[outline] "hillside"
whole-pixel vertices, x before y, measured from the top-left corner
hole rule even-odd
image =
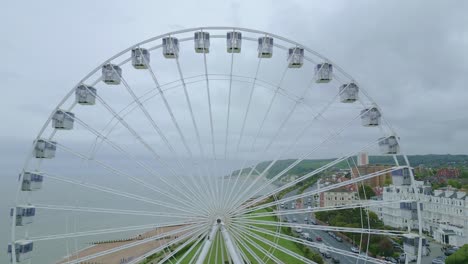
[[[422,165],[428,167],[455,166],[468,166],[468,155],[433,154],[429,154],[427,155],[408,155],[409,162],[413,166],[417,166]],[[334,160],[335,159],[320,159],[316,160],[303,160],[286,174],[304,175],[306,173],[321,167]],[[291,159],[286,160],[281,160],[276,162],[271,168],[266,176],[267,178],[271,178],[295,161]],[[390,156],[369,156],[369,164],[393,164],[393,158]],[[260,162],[256,167],[256,170],[261,172],[269,165],[270,161]],[[347,162],[341,162],[334,167],[336,168],[345,169],[349,168]],[[251,168],[247,168],[242,171],[242,174],[248,174]],[[239,171],[234,171],[233,175],[237,175]],[[400,156],[399,160],[403,164],[403,159]]]

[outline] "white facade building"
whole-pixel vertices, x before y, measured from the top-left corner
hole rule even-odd
[[[332,190],[334,191],[329,191],[320,193],[320,207],[338,206],[342,205],[346,205],[354,203],[358,200],[358,193],[356,192],[345,190]]]
[[[417,182],[417,193],[414,193],[412,187],[408,185],[393,186],[385,187],[382,196],[382,201],[394,201],[411,200],[415,202],[407,202],[393,203],[377,208],[371,208],[385,224],[396,228],[407,229],[418,229],[417,206],[417,201],[421,202],[420,206],[422,219],[422,227],[423,231],[427,232],[438,242],[455,246],[461,246],[468,243],[468,206],[466,193],[447,188],[447,189],[436,190],[432,193],[429,189],[420,182]]]

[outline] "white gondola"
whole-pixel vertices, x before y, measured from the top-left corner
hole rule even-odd
[[[42,188],[43,180],[43,176],[39,174],[30,172],[24,172],[23,176],[22,187],[22,191],[34,191],[39,190]]]
[[[107,64],[102,67],[102,79],[104,83],[112,85],[117,85],[121,83],[122,69],[117,65],[111,64]]]
[[[399,146],[397,138],[394,136],[388,136],[390,137],[382,138],[380,139],[378,145],[379,143],[379,147],[382,154],[398,154],[399,152]]]
[[[12,207],[11,209],[10,216],[13,217],[13,212],[15,211],[16,216],[16,226],[24,226],[33,222],[33,219],[35,215],[35,207],[31,205],[28,205],[24,206],[17,206],[16,208],[16,212]]]
[[[291,68],[298,68],[302,67],[304,59],[304,49],[299,47],[295,47],[293,48],[289,48],[288,53],[288,67]]]
[[[380,112],[376,107],[372,107],[372,108],[362,110],[361,113],[361,117],[362,125],[367,127],[378,126],[380,123],[381,116]]]
[[[33,246],[33,242],[29,240],[19,240],[14,242],[14,251],[11,244],[8,245],[8,253],[10,256],[10,261],[13,262],[13,258],[15,258],[17,263],[25,263],[29,261],[32,257]]]
[[[273,54],[273,38],[269,37],[262,37],[258,38],[258,57],[261,58],[271,58]]]
[[[131,50],[132,66],[136,69],[148,69],[148,65],[150,61],[150,54],[147,49],[139,48],[135,48]]]
[[[73,129],[74,119],[75,115],[71,112],[65,111],[58,109],[54,114],[52,118],[52,127],[56,129],[66,130],[70,130]]]
[[[163,47],[162,52],[163,50],[163,56],[166,58],[175,58],[178,56],[179,50],[179,42],[177,38],[173,37],[166,37],[162,39],[162,43]]]
[[[242,39],[242,33],[233,31],[234,32],[228,32],[227,35],[227,52],[230,53],[240,53],[241,49]]]
[[[340,101],[343,103],[352,103],[358,100],[359,91],[359,87],[354,83],[347,83],[349,84],[344,84],[340,86],[339,90],[340,96]]]
[[[77,87],[75,91],[75,100],[78,104],[85,105],[93,105],[95,104],[96,94],[97,90],[91,86],[87,86],[82,84]]]
[[[209,53],[210,43],[210,34],[207,32],[195,32],[194,35],[194,45],[196,53]]]
[[[329,63],[324,63],[320,64],[317,64],[315,68],[315,71],[316,83],[327,83],[331,81],[333,73],[333,65]]]
[[[35,157],[38,158],[44,158],[51,159],[55,157],[56,147],[56,142],[54,141],[50,141],[42,139],[38,139],[35,146]]]

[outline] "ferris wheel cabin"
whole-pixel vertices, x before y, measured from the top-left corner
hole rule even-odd
[[[74,119],[75,115],[71,112],[65,111],[58,109],[54,114],[52,118],[52,127],[56,129],[65,130],[69,130],[73,129]]]
[[[388,136],[390,137],[382,138],[381,138],[378,144],[379,144],[380,152],[381,150],[382,154],[398,154],[399,152],[399,144],[397,138],[394,136]]]
[[[163,56],[166,58],[175,58],[178,56],[179,50],[179,42],[177,38],[173,37],[166,37],[162,39],[162,43],[163,49],[162,48],[163,53]]]
[[[77,87],[75,91],[75,100],[78,104],[85,105],[93,105],[95,104],[96,94],[97,90],[91,86],[87,86],[82,84]]]
[[[194,45],[196,53],[209,53],[210,43],[210,34],[207,32],[195,32],[194,35]]]
[[[332,64],[328,63],[324,63],[320,64],[317,64],[315,68],[315,71],[316,83],[327,83],[331,81],[332,79],[333,72],[333,68]]]
[[[51,159],[55,157],[56,147],[56,142],[54,141],[49,141],[42,139],[38,139],[35,146],[35,157],[38,158],[42,158]]]
[[[242,39],[242,34],[243,33],[234,31],[232,32],[227,32],[227,52],[230,53],[240,53],[241,49]]]
[[[343,103],[352,103],[358,100],[359,88],[355,83],[347,83],[349,84],[344,84],[340,86],[339,90],[340,96],[340,101]]]
[[[110,64],[111,63],[104,65],[102,68],[102,79],[104,83],[111,85],[119,85],[121,82],[122,70],[118,65]]]
[[[304,59],[304,49],[299,47],[295,47],[293,48],[289,48],[288,53],[288,67],[291,68],[298,68],[302,67]]]
[[[31,205],[27,205],[25,206],[18,206],[17,205],[16,210],[13,208],[11,208],[10,215],[12,218],[15,211],[16,216],[16,226],[24,226],[33,222],[33,219],[35,215],[35,207]]]
[[[372,108],[362,110],[361,113],[361,119],[362,125],[367,127],[378,126],[380,123],[381,116],[380,112],[376,107],[372,107]]]
[[[150,54],[148,51],[148,50],[141,48],[135,48],[131,50],[132,66],[136,69],[148,69],[148,65],[150,61]]]
[[[8,244],[8,253],[10,256],[10,261],[13,262],[13,256],[16,260],[16,262],[21,263],[25,263],[29,261],[32,257],[33,246],[33,242],[29,240],[19,240],[14,242],[14,253],[13,251],[12,244]]]
[[[24,172],[23,177],[21,190],[24,191],[33,191],[40,190],[42,187],[43,181],[43,177],[42,175],[30,172]]]
[[[273,38],[269,37],[262,37],[258,38],[258,57],[261,58],[271,58],[273,54]]]

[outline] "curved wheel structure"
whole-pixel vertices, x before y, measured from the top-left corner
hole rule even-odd
[[[412,245],[404,243],[406,254],[421,259],[420,207],[414,195],[389,201],[373,200],[357,191],[398,171],[408,173],[409,177],[403,186],[409,195],[418,193],[407,158],[400,151],[399,138],[384,117],[381,110],[356,80],[327,58],[301,44],[271,33],[236,27],[202,27],[171,32],[138,43],[106,60],[77,83],[54,109],[37,136],[19,177],[16,204],[12,211],[10,255],[12,263],[84,263],[88,262],[143,263],[147,257],[158,263],[315,263],[298,250],[300,245],[328,257],[333,257],[344,263],[387,263],[368,249],[373,238],[412,241]],[[409,204],[416,225],[399,230],[377,229],[369,209]],[[336,226],[315,219],[321,213],[346,211],[361,219],[357,225]],[[385,156],[388,164],[368,172],[360,169],[354,157],[363,152]],[[329,194],[340,192],[352,195],[330,201]],[[46,98],[38,98],[40,104],[54,104]]]

